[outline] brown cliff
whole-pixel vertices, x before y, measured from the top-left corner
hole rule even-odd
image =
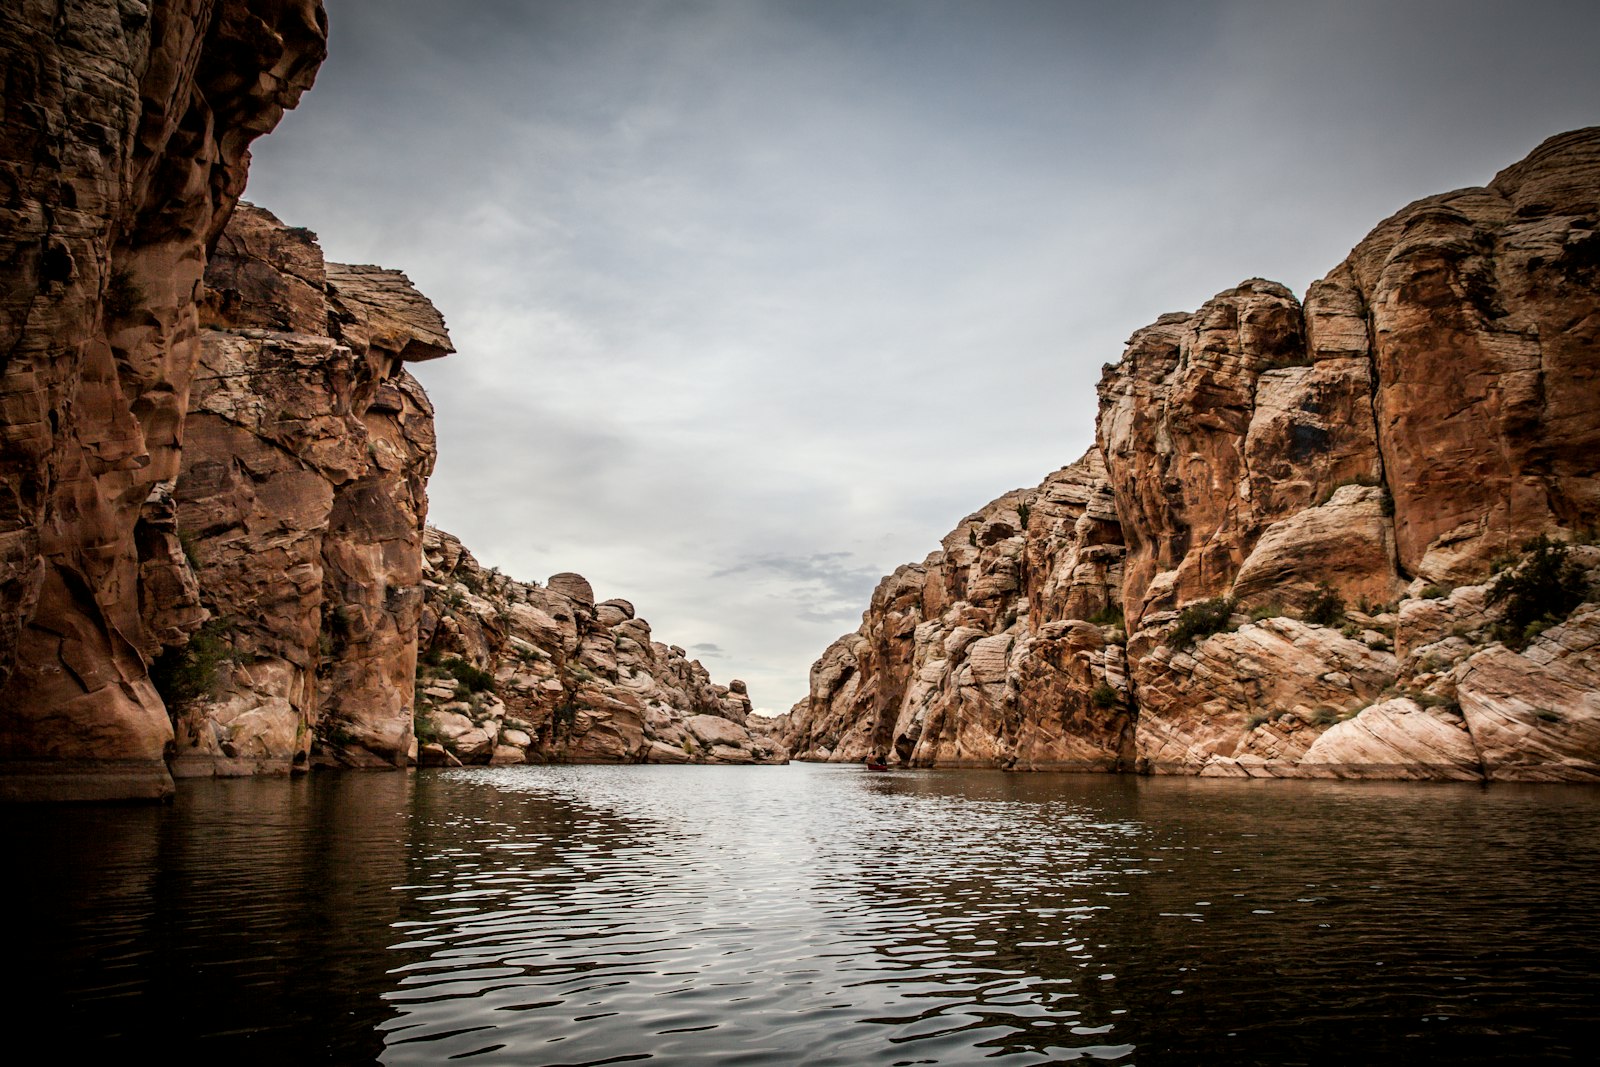
[[[176,717],[175,775],[282,773],[307,765],[315,740],[330,761],[348,765],[404,766],[412,746],[412,686],[421,594],[425,484],[436,456],[431,407],[405,363],[452,352],[441,316],[398,272],[325,263],[312,233],[285,227],[269,212],[241,203],[208,265],[201,358],[190,403],[183,469],[174,492],[182,546],[194,561],[208,620],[195,642],[169,652],[156,673]]]
[[[326,16],[314,0],[154,0],[146,4],[58,4],[19,0],[0,12],[0,54],[5,72],[3,137],[0,141],[0,593],[0,790],[10,798],[153,797],[172,789],[163,759],[173,728],[146,671],[164,644],[179,641],[202,619],[195,584],[177,540],[170,489],[178,474],[184,415],[199,349],[196,300],[207,254],[244,186],[251,140],[272,128],[310,84],[325,52]]]
[[[858,632],[835,643],[813,667],[811,694],[791,712],[786,739],[801,758],[854,759],[878,749],[915,765],[1100,766],[1168,773],[1530,779],[1600,779],[1600,617],[1595,608],[1600,551],[1586,546],[1600,520],[1600,128],[1555,136],[1488,185],[1420,200],[1381,224],[1299,303],[1285,287],[1257,279],[1220,294],[1195,313],[1166,315],[1134,335],[1122,360],[1102,375],[1096,450],[1037,489],[1009,494],[965,522],[926,563],[883,580]],[[1562,591],[1530,616],[1503,593],[1555,557],[1529,540],[1544,535],[1568,544]],[[1076,519],[1049,504],[1069,471],[1088,504]]]
[[[653,640],[651,628],[624,599],[596,603],[589,582],[572,572],[552,576],[544,587],[517,581],[480,565],[455,537],[431,527],[427,532],[426,599],[421,632],[422,657],[416,675],[417,726],[423,764],[552,762],[749,763],[786,762],[786,751],[755,721],[744,682],[715,685],[700,662],[688,659],[683,649]]]

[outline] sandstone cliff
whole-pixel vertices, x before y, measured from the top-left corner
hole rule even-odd
[[[1485,187],[1426,198],[1383,222],[1300,303],[1284,286],[1252,279],[1192,313],[1167,315],[1134,335],[1122,360],[1104,371],[1095,449],[1036,489],[1010,493],[968,518],[922,566],[902,568],[879,585],[859,631],[836,642],[813,667],[810,695],[792,711],[786,739],[799,757],[852,760],[877,750],[912,764],[1133,769],[1165,773],[1548,779],[1600,779],[1600,686],[1596,594],[1600,549],[1573,547],[1563,565],[1531,539],[1592,540],[1600,506],[1600,128],[1555,136]],[[1511,588],[1554,566],[1563,576],[1547,610],[1518,611]]]
[[[480,565],[455,537],[431,527],[426,533],[425,604],[421,629],[422,657],[416,675],[417,726],[423,764],[554,762],[750,763],[786,762],[786,753],[751,714],[745,683],[713,684],[701,663],[688,659],[683,649],[653,641],[651,628],[624,599],[596,603],[589,583],[577,573],[554,574],[545,586],[519,582]]]
[[[197,298],[207,253],[244,186],[251,140],[270,129],[310,84],[325,51],[326,18],[315,0],[267,0],[50,3],[16,0],[0,11],[0,57],[4,70],[4,132],[0,139],[0,791],[12,798],[161,796],[172,788],[163,757],[173,738],[171,721],[146,672],[164,644],[180,641],[202,621],[196,586],[177,538],[171,488],[178,475],[184,416],[199,348]]]
[[[170,648],[154,675],[176,718],[175,775],[285,773],[309,762],[314,742],[330,763],[405,766],[412,749],[412,680],[421,610],[422,534],[426,511],[425,483],[435,459],[432,407],[405,364],[453,352],[441,315],[398,272],[325,263],[313,235],[248,204],[240,204],[207,265],[200,363],[191,393],[183,467],[174,492],[182,547],[194,564],[208,621],[192,642]]]

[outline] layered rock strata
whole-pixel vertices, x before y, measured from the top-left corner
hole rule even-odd
[[[200,346],[196,305],[207,254],[244,186],[252,139],[270,130],[308,87],[325,52],[326,24],[321,4],[310,0],[266,0],[49,3],[19,0],[0,11],[0,66],[5,70],[3,134],[0,138],[0,794],[17,799],[156,797],[172,789],[163,757],[173,739],[171,720],[146,671],[165,643],[181,640],[202,618],[195,582],[177,538],[171,488],[178,475],[184,416]]]
[[[557,762],[704,763],[782,763],[787,754],[754,717],[745,683],[713,684],[705,668],[678,647],[654,641],[651,628],[625,599],[596,602],[590,583],[575,573],[556,574],[543,586],[520,582],[480,565],[455,537],[431,527],[426,533],[425,604],[421,629],[422,660],[416,672],[417,726],[422,764]]]
[[[183,469],[174,492],[183,547],[195,563],[208,620],[199,641],[172,651],[174,677],[200,671],[189,692],[167,687],[178,730],[172,769],[178,775],[283,773],[308,764],[314,742],[331,763],[404,766],[412,752],[412,682],[421,599],[422,535],[427,505],[425,484],[436,457],[432,407],[405,365],[453,352],[440,313],[398,272],[325,263],[312,233],[285,227],[267,211],[241,203],[215,251],[207,271],[201,358],[191,398]]]
[[[1285,287],[1255,278],[1220,294],[1195,313],[1165,315],[1138,333],[1102,377],[1095,449],[1036,489],[1009,493],[966,520],[922,566],[904,567],[881,583],[858,631],[833,644],[813,668],[810,695],[791,712],[786,740],[800,758],[854,760],[878,751],[909,764],[1083,767],[1220,775],[1572,780],[1600,779],[1600,662],[1594,649],[1600,552],[1572,548],[1574,609],[1541,619],[1535,633],[1510,633],[1495,571],[1514,575],[1530,538],[1589,541],[1600,513],[1600,128],[1555,136],[1485,186],[1424,199],[1382,223],[1300,303]],[[1062,504],[1066,484],[1083,503]]]

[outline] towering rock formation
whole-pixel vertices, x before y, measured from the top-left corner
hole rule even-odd
[[[878,748],[914,764],[1109,767],[1172,773],[1536,779],[1600,779],[1600,548],[1549,552],[1529,540],[1592,541],[1600,508],[1600,128],[1555,136],[1488,185],[1421,200],[1382,223],[1300,303],[1284,287],[1257,279],[1220,294],[1195,313],[1167,315],[1134,335],[1121,362],[1104,370],[1095,451],[1035,489],[1008,494],[964,522],[920,568],[902,568],[880,585],[859,631],[836,642],[813,667],[811,693],[790,715],[787,740],[801,758],[855,759]],[[1513,583],[1532,588],[1541,570],[1562,575],[1545,611],[1516,609]],[[1055,503],[1068,482],[1086,502],[1076,515]]]
[[[202,353],[190,405],[183,469],[174,493],[183,548],[195,562],[208,621],[194,642],[171,649],[155,674],[177,719],[175,775],[281,773],[307,764],[315,737],[339,764],[404,766],[412,747],[412,682],[420,614],[425,485],[435,458],[432,407],[404,365],[453,352],[441,315],[398,272],[325,263],[312,233],[285,227],[269,213],[241,203],[211,258],[207,272]]]
[[[544,587],[518,582],[480,565],[455,537],[436,529],[427,530],[426,603],[422,625],[423,657],[417,671],[417,719],[424,763],[491,762],[784,763],[787,755],[753,715],[745,683],[713,684],[701,663],[688,659],[682,648],[653,641],[651,628],[625,599],[596,603],[589,583],[577,573],[556,574]]]
[[[172,788],[163,757],[174,736],[166,711],[146,672],[164,644],[181,640],[202,618],[196,587],[176,537],[170,489],[178,474],[184,415],[199,349],[197,299],[207,254],[244,186],[251,140],[270,129],[309,85],[325,52],[326,22],[315,0],[153,0],[147,2],[15,0],[0,11],[0,64],[4,70],[4,132],[0,139],[0,793],[20,798],[160,796]]]
[[[852,760],[880,752],[917,765],[1111,769],[1131,755],[1131,722],[1123,704],[1124,662],[1115,610],[1124,551],[1103,464],[1093,451],[1031,491],[1010,492],[964,520],[922,564],[903,566],[879,584],[860,630],[835,642],[811,670],[811,697],[793,711],[786,742],[802,756]]]
[[[417,639],[424,612],[426,485],[436,455],[431,405],[405,365],[453,351],[440,314],[397,271],[326,263],[313,235],[239,201],[251,142],[299,100],[325,53],[326,25],[320,3],[279,0],[22,3],[0,13],[0,44],[5,56],[0,353],[0,798],[154,798],[171,793],[172,776],[288,773],[313,764],[404,767],[416,759]],[[502,674],[506,700],[480,695],[465,705],[490,732],[496,758],[771,761],[782,751],[744,728],[749,703],[741,685],[718,687],[679,650],[649,642],[649,628],[619,601],[595,606],[583,580],[570,576],[545,591],[501,581],[492,617],[454,603],[426,614],[426,642]],[[480,573],[467,552],[436,536],[433,591],[450,576]],[[422,716],[425,729],[448,731],[456,705],[449,701]],[[420,677],[439,695],[443,676],[425,665]]]

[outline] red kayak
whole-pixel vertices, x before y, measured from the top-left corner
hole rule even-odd
[[[886,763],[870,761],[869,760],[864,762],[867,770],[874,771],[886,771],[889,767]]]

